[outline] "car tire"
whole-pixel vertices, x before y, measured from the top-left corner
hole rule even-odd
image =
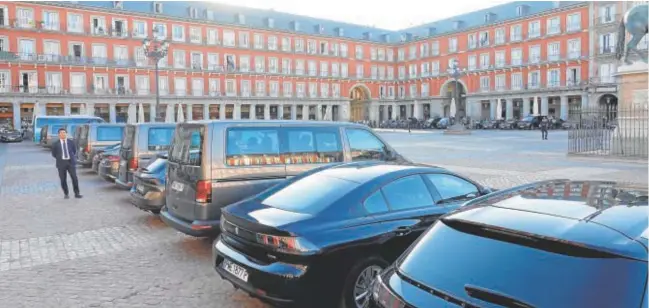
[[[345,277],[342,293],[341,301],[339,307],[342,308],[358,308],[355,298],[355,287],[357,282],[367,286],[367,291],[366,300],[369,301],[369,297],[371,294],[370,286],[371,282],[374,278],[373,276],[368,278],[367,275],[373,272],[376,274],[389,266],[389,263],[383,259],[377,256],[370,256],[359,261],[352,266]],[[361,275],[365,275],[365,277],[361,277]],[[369,281],[365,280],[369,278]]]

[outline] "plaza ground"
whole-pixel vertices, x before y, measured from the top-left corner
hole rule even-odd
[[[59,187],[57,173],[49,152],[28,142],[20,144],[0,144],[0,301],[4,307],[141,307],[149,305],[159,307],[267,307],[258,301],[232,288],[230,284],[219,279],[210,264],[210,240],[192,238],[181,234],[163,224],[157,217],[134,208],[128,201],[128,193],[115,188],[95,175],[84,170],[79,171],[80,185],[85,198],[64,200]],[[476,131],[470,136],[444,136],[440,130],[408,133],[400,131],[379,130],[381,135],[400,152],[415,161],[444,167],[470,176],[491,187],[504,188],[533,181],[552,178],[599,179],[632,182],[647,185],[647,163],[612,160],[566,158],[567,131],[551,132],[549,140],[541,140],[539,131]]]

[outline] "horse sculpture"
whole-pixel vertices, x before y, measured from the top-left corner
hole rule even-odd
[[[618,61],[624,58],[624,62],[629,65],[633,63],[628,60],[629,52],[632,51],[639,56],[647,64],[647,59],[637,50],[637,46],[640,41],[649,31],[649,6],[645,4],[643,5],[639,5],[632,8],[626,12],[622,20],[618,29],[616,52],[616,57]],[[626,30],[630,33],[632,37],[625,47],[626,35]]]

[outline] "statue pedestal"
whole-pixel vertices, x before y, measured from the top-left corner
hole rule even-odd
[[[649,80],[649,65],[641,61],[628,65],[623,65],[619,67],[616,76],[618,79],[618,93],[617,126],[611,134],[611,154],[625,156],[648,157],[649,121],[648,114],[649,112],[647,84]]]

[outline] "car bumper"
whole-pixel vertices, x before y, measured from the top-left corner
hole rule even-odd
[[[99,165],[98,169],[98,173],[100,177],[107,181],[111,182],[115,182],[116,178],[116,177],[112,172],[112,168],[109,166],[107,166]]]
[[[215,235],[219,233],[220,229],[220,220],[206,221],[187,221],[174,216],[168,212],[166,206],[162,208],[160,214],[160,218],[168,225],[181,232],[191,236],[200,237],[207,237]]]
[[[248,257],[224,242],[223,236],[219,236],[214,242],[212,246],[212,265],[221,278],[228,281],[238,288],[246,292],[250,295],[277,306],[297,306],[303,299],[307,299],[304,294],[311,294],[305,290],[310,285],[305,281],[306,277],[308,266],[301,266],[279,262],[267,264],[258,264],[250,261]],[[248,273],[248,277],[247,281],[242,280],[224,269],[221,265],[225,259],[245,269]]]
[[[78,156],[77,163],[77,164],[87,168],[92,166],[92,159],[83,158],[79,158]]]
[[[115,183],[119,188],[127,190],[132,188],[133,184],[132,182],[124,182],[118,178],[115,178]]]
[[[160,211],[165,203],[164,192],[156,192],[160,196],[153,198],[148,198],[135,191],[130,192],[131,199],[131,203],[138,208],[145,211]]]

